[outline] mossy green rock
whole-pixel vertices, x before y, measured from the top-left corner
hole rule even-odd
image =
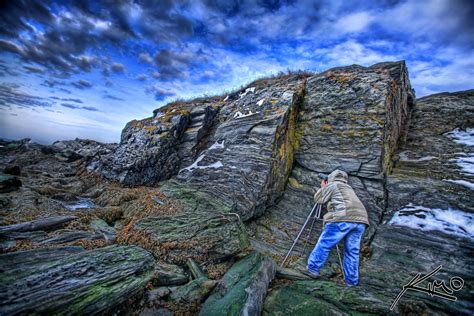
[[[9,174],[5,174],[1,172],[0,173],[0,193],[5,193],[17,190],[20,186],[21,188],[22,183],[17,177]]]
[[[165,260],[176,263],[183,263],[189,258],[194,258],[203,261],[208,259],[215,260],[224,259],[230,256],[234,255],[243,250],[249,245],[246,232],[244,227],[237,217],[230,214],[225,214],[188,213],[173,216],[161,217],[148,217],[138,221],[135,225],[135,229],[139,231],[143,231],[149,236],[151,244],[155,246],[153,250],[156,256],[163,257]]]
[[[154,258],[150,253],[138,247],[132,246],[112,246],[86,251],[78,247],[70,247],[37,249],[0,255],[0,315],[37,314],[56,314],[60,315],[81,314],[98,314],[108,312],[141,291],[153,275]]]
[[[330,281],[321,281],[297,281],[289,285],[283,285],[272,290],[265,301],[263,315],[356,315],[360,314],[371,315],[389,314],[389,308],[384,308],[392,302],[387,298],[374,296],[373,293],[366,292],[362,287],[354,288],[349,288]]]
[[[205,302],[201,308],[200,315],[258,315],[261,313],[268,286],[275,275],[276,271],[276,266],[273,260],[255,252],[248,255],[233,265],[230,270],[226,273],[218,286],[211,295]]]

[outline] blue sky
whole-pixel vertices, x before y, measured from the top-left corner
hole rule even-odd
[[[474,1],[429,0],[425,1],[235,1],[215,0],[193,1],[26,1],[2,1],[0,13],[0,137],[14,139],[27,137],[37,142],[46,143],[64,139],[85,138],[118,143],[121,130],[128,121],[151,116],[153,109],[178,98],[186,98],[224,93],[260,77],[279,73],[288,69],[322,71],[335,66],[358,64],[366,66],[383,61],[406,60],[417,97],[439,92],[474,89]]]

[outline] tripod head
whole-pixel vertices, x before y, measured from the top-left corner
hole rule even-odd
[[[326,181],[328,180],[328,175],[323,173],[319,173],[318,176],[319,179]]]

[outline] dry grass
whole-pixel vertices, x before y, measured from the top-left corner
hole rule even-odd
[[[214,264],[210,264],[206,266],[206,271],[210,279],[217,280],[221,279],[223,276],[231,266],[233,262],[226,262]]]

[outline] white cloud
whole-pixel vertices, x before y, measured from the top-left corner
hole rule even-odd
[[[380,62],[387,61],[395,61],[401,59],[400,56],[388,54],[384,54],[371,49],[354,40],[348,40],[330,48],[318,49],[314,52],[317,57],[327,60],[327,66],[336,66],[356,64],[367,66]]]
[[[353,33],[358,33],[366,30],[367,27],[373,22],[375,18],[368,12],[359,12],[350,14],[344,16],[339,19],[335,26],[336,31],[340,32],[340,34]]]
[[[435,93],[447,91],[451,92],[470,89],[474,88],[473,82],[474,74],[474,56],[468,52],[463,52],[458,50],[454,50],[450,48],[441,48],[437,51],[433,51],[431,57],[431,61],[420,61],[408,62],[408,66],[410,73],[410,79],[412,84],[416,90],[417,97],[419,97]]]

